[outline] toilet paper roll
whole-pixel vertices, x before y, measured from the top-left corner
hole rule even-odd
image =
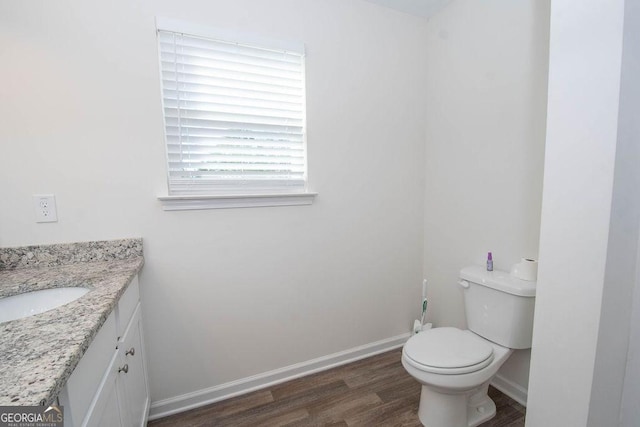
[[[522,258],[520,263],[514,265],[511,270],[511,275],[516,278],[523,280],[530,281],[536,281],[537,279],[538,262],[532,259]]]

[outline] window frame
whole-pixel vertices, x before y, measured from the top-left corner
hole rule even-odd
[[[306,80],[303,76],[303,112],[304,186],[291,188],[284,186],[271,187],[267,186],[255,187],[240,185],[233,187],[221,185],[218,190],[213,184],[210,192],[191,194],[170,194],[169,189],[169,156],[164,107],[163,86],[161,80],[159,87],[162,101],[163,133],[163,138],[165,153],[165,166],[167,174],[167,195],[157,196],[164,210],[183,210],[229,208],[280,206],[309,205],[313,203],[317,193],[308,190],[308,166],[306,120]],[[156,17],[156,34],[158,50],[159,75],[162,80],[162,60],[159,48],[159,34],[162,30],[200,37],[222,40],[245,44],[251,46],[287,50],[305,53],[304,44],[288,42],[280,40],[267,39],[250,34],[220,29],[178,20],[160,17]]]

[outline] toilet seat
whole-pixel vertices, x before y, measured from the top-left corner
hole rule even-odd
[[[464,374],[477,371],[487,366],[493,361],[494,355],[492,346],[481,338],[469,331],[465,331],[451,327],[442,327],[421,332],[408,340],[404,347],[403,351],[407,361],[416,368],[426,372],[448,375]]]

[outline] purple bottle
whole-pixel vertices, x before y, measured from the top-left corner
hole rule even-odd
[[[492,253],[490,252],[488,252],[487,261],[487,271],[493,271],[493,264]]]

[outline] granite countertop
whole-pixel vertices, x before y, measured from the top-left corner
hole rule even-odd
[[[72,302],[52,310],[26,318],[0,323],[0,406],[47,405],[53,403],[76,366],[124,292],[144,263],[141,239],[126,239],[115,241],[25,247],[19,248],[0,248],[0,298],[36,290],[59,287],[78,286],[90,289],[88,293]]]

